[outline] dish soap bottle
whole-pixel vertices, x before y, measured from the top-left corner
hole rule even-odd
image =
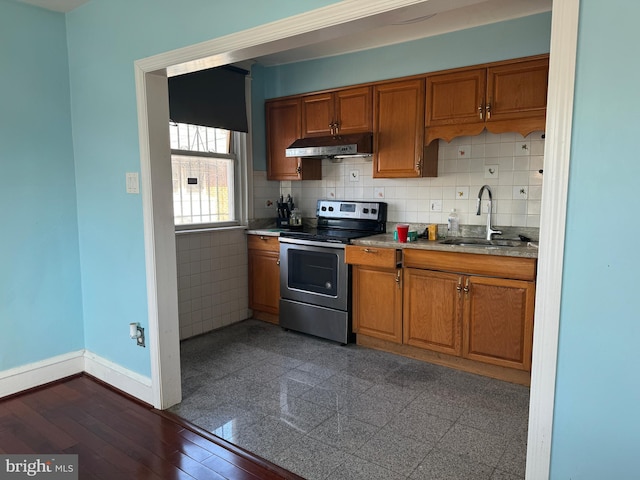
[[[459,236],[459,218],[456,212],[455,208],[451,210],[451,211],[448,217],[448,227],[447,236],[455,237]]]

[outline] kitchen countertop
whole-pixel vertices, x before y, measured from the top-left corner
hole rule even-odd
[[[522,242],[522,246],[514,247],[490,246],[472,246],[446,245],[439,243],[443,238],[436,241],[431,241],[421,238],[416,241],[404,243],[399,243],[393,239],[393,233],[386,233],[358,239],[352,241],[352,245],[369,246],[384,248],[417,249],[443,251],[447,252],[480,254],[484,255],[505,256],[528,258],[538,258],[538,253],[537,242]],[[255,229],[246,231],[247,234],[278,237],[283,229],[271,228],[273,229]]]
[[[533,242],[522,242],[522,246],[513,247],[493,246],[471,246],[447,245],[439,243],[443,238],[432,241],[420,238],[416,241],[404,243],[400,243],[393,240],[393,233],[386,233],[363,238],[352,241],[354,245],[388,248],[435,250],[440,251],[459,253],[467,253],[488,255],[530,258],[538,258],[538,252],[537,243]]]
[[[246,234],[266,236],[270,236],[279,237],[281,231],[284,231],[284,229],[273,228],[271,229],[260,229],[246,230]]]

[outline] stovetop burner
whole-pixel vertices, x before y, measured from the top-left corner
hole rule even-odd
[[[291,238],[304,239],[316,241],[322,241],[347,244],[354,239],[376,234],[378,232],[331,229],[319,229],[315,228],[301,231],[284,231],[280,233],[280,237]]]
[[[317,217],[317,228],[306,229],[302,231],[289,231],[281,232],[280,237],[304,240],[348,244],[354,239],[386,232],[386,217],[387,205],[383,202],[344,201],[326,200],[318,200],[316,213]]]

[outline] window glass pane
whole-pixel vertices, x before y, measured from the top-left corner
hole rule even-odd
[[[225,158],[205,157],[173,154],[172,159],[174,215],[176,225],[210,223],[236,221],[235,214],[233,183],[234,179],[234,160]]]
[[[230,154],[230,147],[231,131],[222,129],[193,125],[178,123],[170,123],[170,137],[171,149],[178,150]]]

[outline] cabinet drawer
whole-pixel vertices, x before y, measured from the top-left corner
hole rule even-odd
[[[401,251],[395,249],[358,246],[346,246],[345,258],[345,262],[349,264],[394,269],[401,261]]]
[[[466,274],[473,274],[494,277],[533,281],[536,275],[536,260],[531,258],[513,257],[434,251],[405,248],[404,252],[403,263],[405,267],[443,271]]]
[[[249,250],[261,250],[275,252],[279,252],[279,238],[275,236],[271,236],[255,235],[252,234],[247,236],[247,245]]]

